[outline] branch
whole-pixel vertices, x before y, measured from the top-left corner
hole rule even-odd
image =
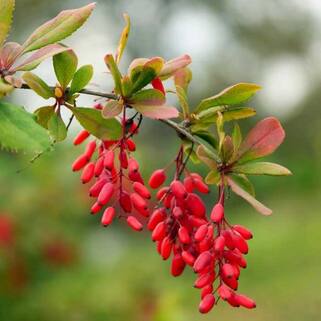
[[[174,129],[180,137],[181,137],[188,140],[194,144],[201,145],[202,143],[199,139],[193,136],[192,134],[179,124],[171,120],[167,119],[160,119],[161,122]],[[84,89],[79,92],[86,95],[88,95],[100,97],[117,100],[118,96],[114,94],[98,92],[99,91],[93,91],[86,89]],[[211,151],[213,152],[213,156],[215,160],[217,163],[221,163],[221,159],[215,151]],[[27,84],[23,84],[20,88],[21,89],[31,89]],[[54,91],[55,87],[49,87]]]

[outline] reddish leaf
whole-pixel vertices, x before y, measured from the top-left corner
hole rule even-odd
[[[159,106],[139,105],[133,105],[134,108],[140,113],[144,116],[147,117],[154,119],[163,119],[176,118],[179,116],[179,112],[176,108],[164,105]]]
[[[263,157],[268,155],[274,152],[283,141],[285,137],[285,133],[280,123],[276,118],[272,117],[268,117],[259,122],[249,133],[241,145],[237,155],[238,163],[243,163],[247,161]]]

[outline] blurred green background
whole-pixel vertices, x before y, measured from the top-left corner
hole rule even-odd
[[[195,276],[189,271],[176,280],[169,275],[169,262],[163,262],[157,255],[148,233],[134,233],[121,222],[115,222],[111,228],[103,229],[99,223],[99,216],[89,216],[90,199],[86,196],[87,187],[81,186],[78,175],[71,172],[71,163],[83,147],[72,147],[71,140],[79,129],[76,125],[72,128],[68,140],[30,166],[30,155],[18,155],[0,152],[0,264],[0,320],[13,321],[107,321],[111,320],[156,321],[228,320],[283,321],[320,320],[321,218],[320,214],[321,188],[321,121],[320,112],[321,90],[321,4],[319,0],[188,1],[172,0],[109,1],[97,0],[98,6],[87,24],[65,42],[76,50],[82,64],[94,63],[95,77],[91,85],[92,89],[111,90],[111,82],[103,63],[104,54],[115,50],[123,24],[121,13],[128,12],[132,19],[133,28],[122,64],[123,69],[135,57],[160,55],[168,59],[184,53],[192,55],[194,79],[191,87],[190,100],[194,103],[219,91],[226,86],[242,81],[260,83],[264,89],[251,103],[258,111],[258,116],[240,123],[244,132],[256,121],[267,115],[279,116],[287,132],[286,141],[270,160],[279,162],[293,171],[293,177],[277,178],[266,177],[254,179],[258,198],[274,210],[272,217],[262,217],[241,200],[233,196],[228,206],[228,214],[231,222],[247,225],[254,233],[255,237],[250,243],[249,266],[241,275],[240,291],[256,299],[258,308],[254,310],[233,309],[222,302],[210,314],[203,316],[198,313],[199,292],[191,287]],[[163,125],[145,121],[137,141],[138,148],[137,157],[140,161],[145,178],[155,168],[164,166],[173,156],[180,143],[171,130]],[[33,29],[62,10],[86,4],[85,0],[18,0],[11,39],[22,42]],[[46,103],[30,92],[16,91],[11,99],[31,110]],[[38,74],[53,84],[51,61],[38,67]],[[93,98],[81,97],[82,106],[92,106]],[[214,190],[207,199],[209,205],[216,197]],[[13,240],[5,233],[13,228]],[[201,167],[202,174],[206,174],[206,167]]]

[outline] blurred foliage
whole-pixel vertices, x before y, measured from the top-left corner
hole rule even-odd
[[[280,57],[295,57],[302,68],[303,75],[308,82],[301,100],[283,113],[283,122],[287,135],[285,143],[270,160],[286,165],[295,175],[276,179],[270,177],[254,179],[258,197],[275,211],[271,218],[258,216],[254,210],[233,196],[228,206],[232,222],[244,224],[253,230],[255,237],[250,243],[249,268],[244,273],[241,290],[256,299],[259,308],[253,311],[232,309],[223,303],[202,319],[275,321],[292,320],[319,320],[320,293],[317,286],[321,261],[319,204],[321,200],[320,106],[320,56],[313,53],[319,48],[321,15],[314,12],[312,5],[315,1],[254,1],[249,2],[211,1],[109,1],[97,0],[99,8],[85,30],[74,36],[72,44],[79,50],[85,63],[91,63],[91,45],[97,44],[93,33],[99,29],[100,36],[97,41],[105,38],[111,43],[101,43],[101,59],[117,42],[122,24],[121,13],[126,10],[132,17],[134,30],[128,45],[127,61],[138,56],[160,55],[169,58],[180,53],[182,41],[192,35],[166,33],[176,19],[185,26],[184,19],[192,16],[191,30],[199,30],[204,12],[216,22],[211,30],[203,30],[205,34],[213,33],[213,43],[218,44],[216,49],[204,47],[205,56],[193,46],[191,54],[195,65],[195,95],[189,98],[194,102],[238,81],[260,82]],[[13,230],[13,242],[0,242],[0,320],[20,321],[103,320],[176,321],[201,319],[197,311],[198,293],[191,287],[193,275],[189,273],[176,280],[169,275],[169,263],[160,261],[147,233],[135,233],[117,222],[106,230],[100,226],[98,217],[88,215],[89,199],[77,176],[70,171],[70,164],[79,152],[68,141],[30,165],[28,156],[0,152],[0,231],[3,226],[3,217],[9,220]],[[155,168],[166,164],[178,147],[178,140],[172,131],[161,124],[146,121],[137,140],[137,157],[141,163],[145,177]],[[20,41],[30,30],[62,9],[84,4],[88,1],[58,1],[17,0],[14,35]],[[258,110],[257,120],[264,115],[278,114],[278,110],[263,100],[258,99],[252,102]],[[31,93],[23,95],[28,107],[36,107],[35,98]],[[266,94],[281,102],[283,92],[270,91],[268,86]],[[245,120],[241,125],[243,132],[253,124]],[[215,191],[207,198],[210,203],[216,196]],[[142,18],[141,11],[143,7],[147,11]],[[84,41],[89,43],[89,48],[85,49]],[[282,79],[275,86],[283,86]],[[190,41],[197,46],[201,43]]]

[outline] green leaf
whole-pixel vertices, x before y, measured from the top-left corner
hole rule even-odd
[[[34,115],[35,113],[37,123],[41,125],[43,127],[47,129],[48,129],[48,122],[54,113],[54,106],[44,106],[46,107],[41,107],[34,111]]]
[[[240,127],[236,122],[234,125],[234,126],[232,134],[232,140],[234,148],[234,153],[236,153],[240,146],[242,141],[242,135]]]
[[[13,0],[0,0],[0,48],[6,39],[11,27],[13,14],[14,9],[15,5],[15,1]]]
[[[230,173],[229,175],[237,185],[239,185],[241,188],[254,197],[255,197],[255,190],[253,185],[247,177],[246,175],[242,174]]]
[[[189,55],[185,54],[186,55],[183,55],[173,59],[166,62],[161,70],[158,74],[159,77],[163,80],[165,80],[172,76],[179,70],[186,67],[187,66],[192,62],[191,58]]]
[[[232,170],[236,173],[240,173],[252,175],[265,175],[280,176],[291,175],[292,173],[286,168],[278,164],[267,162],[250,162],[248,163],[234,166]]]
[[[81,8],[71,10],[67,10],[63,11],[59,14],[53,19],[47,22],[35,30],[32,34],[23,45],[23,53],[27,52],[32,51],[57,42],[62,40],[69,36],[82,26],[88,18],[92,12],[95,6],[95,2]]]
[[[126,23],[126,25],[123,30],[121,35],[118,47],[116,53],[115,60],[118,65],[119,63],[121,58],[127,43],[130,30],[130,18],[126,12],[123,16]]]
[[[261,89],[261,87],[255,84],[247,83],[240,83],[235,85],[234,85],[225,89],[217,95],[207,98],[201,101],[201,103],[197,106],[196,111],[197,112],[213,107],[223,105],[235,105],[240,104],[246,101],[254,95],[257,91]]]
[[[211,170],[207,175],[205,178],[205,182],[206,184],[215,185],[219,184],[221,180],[221,177],[219,171],[215,170]]]
[[[106,119],[115,117],[119,115],[123,110],[123,104],[116,100],[111,100],[107,102],[102,111],[102,114],[103,118],[107,118]]]
[[[25,72],[22,77],[22,78],[31,89],[37,93],[37,94],[45,99],[49,99],[50,97],[54,97],[54,94],[50,88],[41,78],[34,74],[30,72]]]
[[[187,97],[186,92],[183,88],[177,85],[176,86],[176,93],[181,107],[183,112],[183,115],[184,119],[188,118],[189,112],[189,106]]]
[[[79,122],[83,127],[85,129],[98,138],[104,140],[108,139],[113,140],[119,139],[122,133],[122,128],[120,123],[115,119],[104,119],[102,116],[101,111],[91,108],[82,108],[78,107],[71,110]]]
[[[64,140],[67,136],[67,129],[65,124],[62,119],[60,115],[58,115],[55,113],[54,112],[48,122],[48,129],[50,133],[50,134],[54,139],[56,142],[60,142]]]
[[[11,69],[9,70],[14,72],[19,71],[29,71],[34,69],[44,60],[48,58],[57,55],[69,49],[58,44],[52,44],[54,45],[49,45],[38,50],[29,57],[19,65],[18,66]]]
[[[93,76],[93,66],[91,65],[85,65],[81,67],[80,67],[75,74],[71,84],[70,91],[70,95],[72,95],[79,92],[86,87],[92,78]]]
[[[197,149],[196,153],[199,159],[204,163],[212,170],[217,170],[217,164],[213,157],[213,156],[210,150],[203,145],[199,145]]]
[[[195,164],[199,164],[200,162],[200,160],[197,155],[193,147],[195,147],[193,145],[190,141],[186,140],[183,140],[183,145],[184,153],[187,155],[185,156],[189,155],[189,159]],[[193,148],[193,151],[192,149]]]
[[[232,156],[234,151],[234,147],[233,144],[232,139],[229,135],[225,136],[223,141],[222,148],[222,158],[225,163],[228,163]]]
[[[218,144],[216,139],[211,132],[210,132],[206,130],[202,130],[194,131],[192,129],[192,134],[195,136],[199,137],[204,141],[209,144],[209,145],[215,149],[216,149]]]
[[[130,105],[136,106],[135,105],[153,106],[157,106],[162,105],[165,103],[166,99],[162,92],[158,90],[154,89],[146,89],[137,92],[130,97],[126,102]]]
[[[77,55],[75,53],[72,49],[69,50],[61,53],[54,56],[53,59],[53,63],[54,69],[57,79],[64,90],[65,90],[73,78],[77,69],[78,61]]]
[[[121,94],[122,93],[122,89],[121,82],[122,76],[120,72],[112,54],[107,54],[105,57],[105,62],[108,68],[111,73],[114,80],[115,90],[115,91],[117,94]]]
[[[4,148],[10,150],[16,150],[37,153],[42,152],[49,148],[51,144],[49,136],[46,130],[36,123],[32,115],[25,111],[23,107],[0,101],[0,145]]]
[[[1,78],[0,79],[0,98],[1,98],[7,95],[14,90],[14,87],[11,85],[7,83]]]
[[[264,119],[257,123],[255,127],[251,129],[251,130],[242,143],[240,147],[237,155],[238,163],[243,163],[259,158],[269,155],[275,151],[283,141],[285,137],[285,133],[279,121],[274,117],[269,117]]]
[[[231,188],[233,192],[244,199],[249,203],[260,213],[264,215],[270,215],[272,214],[272,210],[267,207],[257,200],[250,194],[246,191],[231,178],[232,177],[227,176],[227,182],[228,184]]]
[[[128,75],[125,75],[122,79],[121,84],[122,92],[124,97],[129,97],[132,91],[132,83]]]

